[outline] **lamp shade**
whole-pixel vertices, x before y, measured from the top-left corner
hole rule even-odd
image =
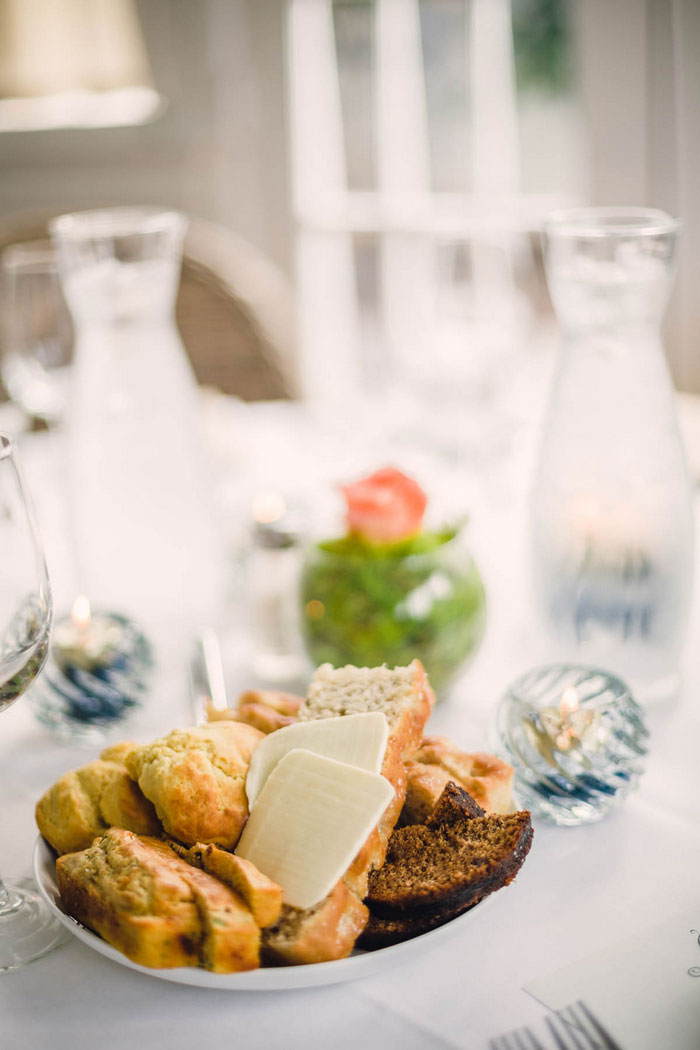
[[[163,100],[154,87],[144,40],[134,0],[0,0],[0,130],[13,131],[68,127],[102,127],[143,123],[154,118],[163,108]]]

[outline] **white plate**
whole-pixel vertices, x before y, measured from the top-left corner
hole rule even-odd
[[[43,897],[58,920],[80,940],[98,952],[117,963],[155,978],[178,983],[216,989],[248,991],[265,991],[317,986],[358,979],[392,967],[398,963],[432,949],[455,934],[467,924],[477,909],[481,910],[493,895],[455,919],[429,932],[407,941],[385,948],[367,952],[357,952],[348,958],[330,962],[304,965],[263,968],[242,973],[218,974],[196,968],[152,969],[136,964],[69,915],[66,911],[59,895],[55,873],[55,855],[40,836],[35,845],[33,863],[35,880]]]

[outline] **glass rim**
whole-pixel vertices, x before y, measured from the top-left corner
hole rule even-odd
[[[20,269],[27,272],[35,270],[38,272],[55,271],[57,267],[56,253],[50,240],[41,238],[31,241],[24,241],[12,243],[5,248],[0,255],[0,262],[5,269],[12,270]]]
[[[51,220],[48,225],[51,236],[64,240],[76,240],[138,236],[173,231],[184,234],[187,226],[187,220],[183,213],[173,209],[145,205],[137,206],[128,205],[109,208],[100,208],[63,214]]]
[[[17,446],[15,439],[8,433],[4,431],[0,431],[0,461],[14,456]]]
[[[560,680],[567,677],[571,680],[567,683],[577,688],[585,682],[597,677],[605,679],[609,685],[617,688],[620,696],[627,696],[634,700],[631,690],[626,681],[617,674],[601,666],[580,664],[575,662],[551,662],[532,667],[518,675],[508,686],[500,703],[507,704],[510,700],[519,703],[528,703],[535,708],[539,705],[527,693],[527,687],[535,682],[553,678],[557,681],[557,688],[559,688]],[[585,703],[585,696],[581,702]]]
[[[678,232],[683,226],[682,220],[674,217],[660,209],[625,206],[592,206],[561,209],[551,212],[544,220],[543,229],[546,236],[565,236],[595,239],[617,237],[666,235]]]

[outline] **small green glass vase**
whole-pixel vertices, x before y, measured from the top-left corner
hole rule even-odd
[[[429,531],[394,544],[373,545],[354,535],[313,544],[305,552],[301,575],[302,631],[308,655],[315,664],[370,666],[405,666],[417,657],[424,665],[437,696],[444,696],[460,671],[475,652],[483,636],[486,618],[486,599],[481,577],[465,542],[462,529],[450,529],[438,533]]]

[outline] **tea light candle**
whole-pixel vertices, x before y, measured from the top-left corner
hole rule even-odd
[[[62,620],[55,625],[52,642],[52,653],[58,665],[65,669],[73,667],[88,670],[111,666],[117,657],[124,634],[124,624],[122,619],[104,614],[93,615],[88,598],[79,595],[74,601],[69,620]]]
[[[123,721],[141,701],[146,691],[153,662],[151,646],[139,628],[127,617],[117,613],[93,611],[87,598],[79,595],[73,604],[70,616],[58,620],[54,628],[50,656],[43,673],[27,696],[39,721],[63,738],[96,743],[107,738],[109,731]]]
[[[600,819],[612,805],[622,800],[637,783],[642,771],[648,734],[642,712],[622,680],[601,670],[574,665],[552,665],[533,670],[517,679],[507,691],[498,708],[495,727],[495,744],[515,767],[514,792],[520,805],[559,824],[576,824]]]
[[[598,751],[602,743],[602,737],[605,731],[598,711],[580,707],[577,689],[573,685],[565,686],[558,707],[546,706],[541,708],[538,721],[527,723],[528,731],[543,757],[552,765],[556,765],[555,752],[566,752],[573,749]]]

